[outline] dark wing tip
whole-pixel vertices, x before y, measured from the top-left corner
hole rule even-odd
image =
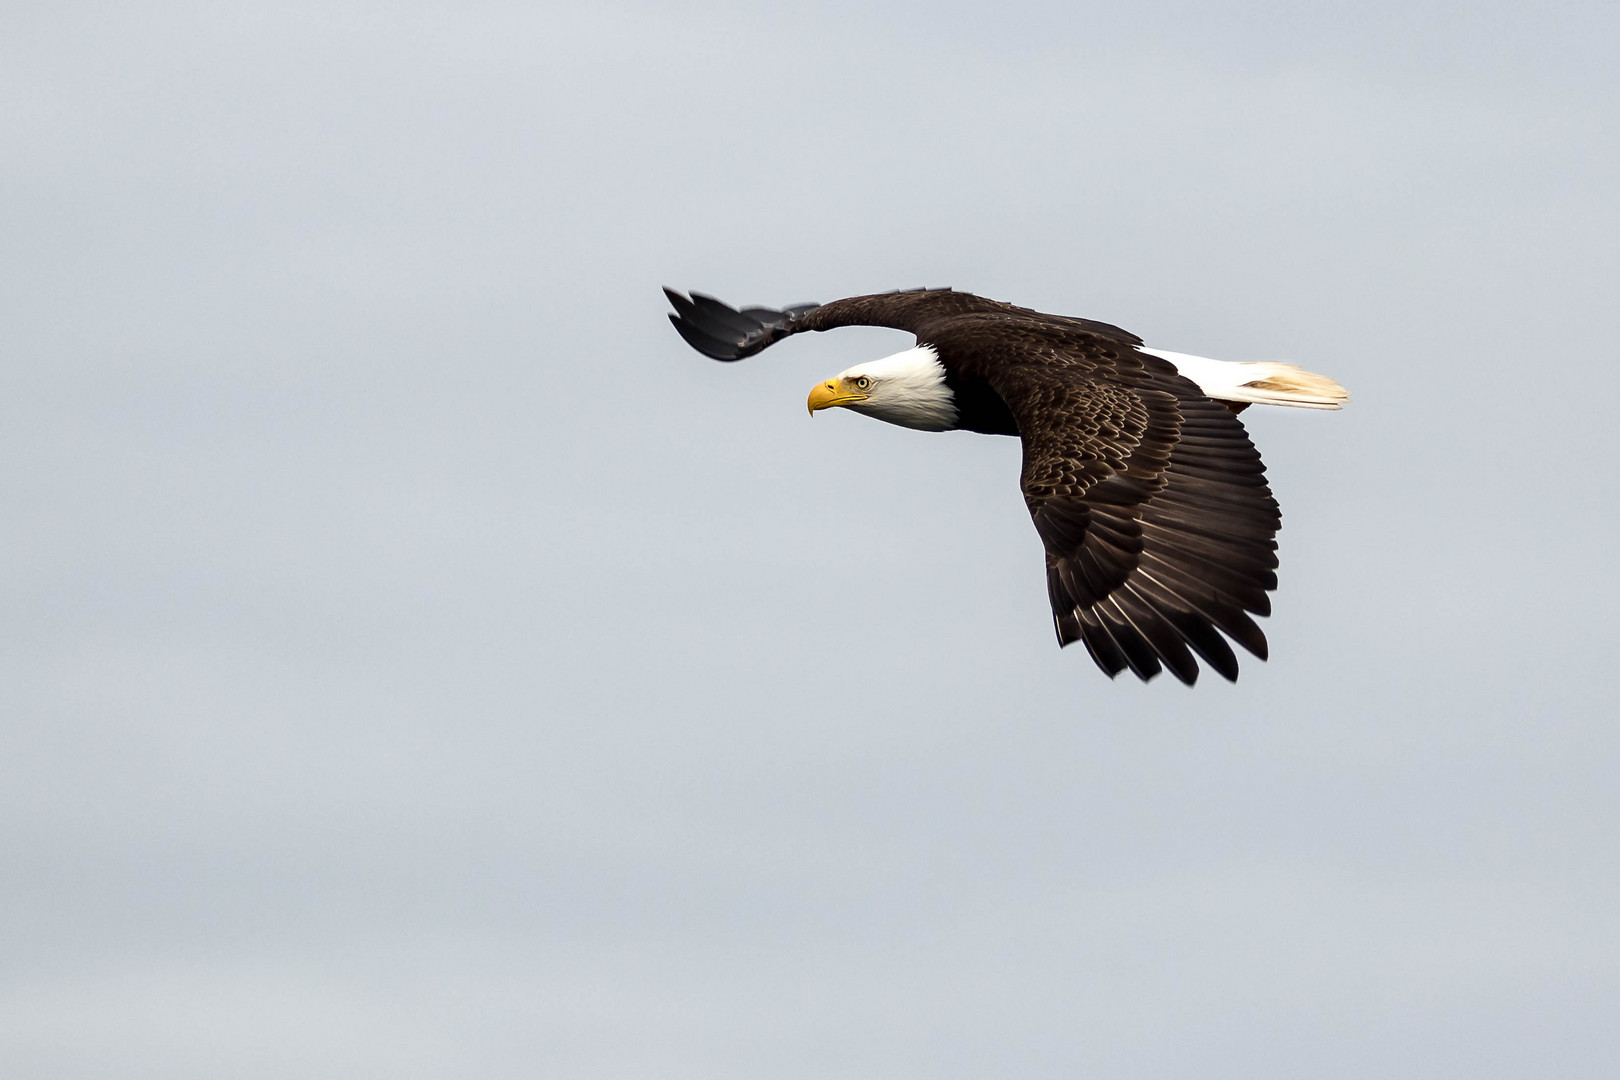
[[[662,291],[675,311],[668,317],[683,338],[698,351],[711,358],[722,361],[734,361],[757,353],[776,341],[797,331],[795,323],[801,316],[820,305],[804,304],[780,310],[754,307],[738,310],[713,297],[694,291],[688,296],[665,286]]]
[[[697,328],[690,322],[682,319],[679,315],[672,313],[668,317],[681,336],[696,350],[713,359],[723,361],[733,361],[741,358],[734,346],[710,336]]]

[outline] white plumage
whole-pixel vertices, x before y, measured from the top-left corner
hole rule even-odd
[[[933,347],[920,345],[896,354],[850,368],[836,376],[850,384],[863,377],[871,380],[872,386],[867,399],[846,405],[850,409],[900,426],[927,431],[945,431],[955,428],[958,417],[954,394],[946,384],[946,371]]]
[[[1188,354],[1142,347],[1140,351],[1162,358],[1175,366],[1179,373],[1196,383],[1207,396],[1214,400],[1336,410],[1349,400],[1349,393],[1334,380],[1305,370],[1295,365],[1278,362],[1229,362]]]

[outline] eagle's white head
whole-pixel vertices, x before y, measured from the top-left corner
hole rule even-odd
[[[946,382],[946,372],[933,346],[919,345],[900,353],[855,366],[817,385],[809,394],[808,407],[811,414],[821,409],[840,406],[901,426],[928,431],[954,430],[959,416],[954,393]]]

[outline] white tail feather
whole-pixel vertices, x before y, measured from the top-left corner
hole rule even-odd
[[[1141,350],[1166,360],[1175,366],[1179,373],[1195,382],[1206,395],[1214,400],[1336,410],[1349,400],[1349,393],[1334,380],[1305,370],[1295,365],[1278,362],[1228,362],[1186,354],[1145,348]]]

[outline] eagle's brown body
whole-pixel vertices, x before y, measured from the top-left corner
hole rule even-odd
[[[717,360],[741,359],[792,333],[871,324],[910,332],[937,357],[958,412],[957,428],[1019,436],[1023,444],[1022,491],[1046,551],[1048,590],[1060,644],[1083,641],[1096,663],[1112,676],[1127,668],[1145,680],[1167,667],[1186,684],[1196,680],[1198,656],[1229,680],[1239,668],[1224,634],[1264,660],[1267,640],[1250,616],[1270,614],[1269,591],[1276,587],[1278,507],[1265,480],[1264,466],[1233,409],[1213,399],[1130,333],[1105,323],[1048,315],[950,290],[921,290],[850,298],[819,306],[737,311],[697,293],[689,299],[666,290],[678,314],[670,316],[687,342]]]

